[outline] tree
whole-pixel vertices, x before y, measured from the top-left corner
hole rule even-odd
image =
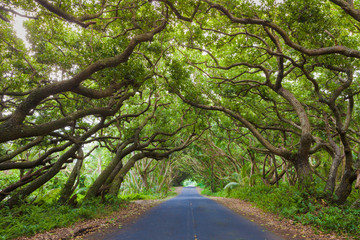
[[[307,0],[302,2],[263,0],[260,4],[250,1],[184,0],[122,1],[102,0],[95,4],[88,2],[35,0],[31,1],[4,1],[0,6],[1,89],[0,120],[0,171],[18,169],[22,171],[18,181],[1,188],[0,199],[11,205],[17,204],[49,181],[65,168],[73,168],[63,189],[61,201],[67,202],[79,179],[83,152],[95,144],[113,154],[111,161],[106,165],[87,192],[87,198],[109,193],[117,195],[124,178],[141,159],[165,159],[174,152],[183,150],[196,140],[194,149],[201,161],[194,160],[187,170],[210,174],[212,187],[234,172],[247,172],[250,177],[262,173],[263,182],[275,185],[285,174],[292,184],[294,179],[290,169],[295,168],[300,187],[311,192],[314,184],[313,173],[328,181],[325,190],[330,198],[334,192],[338,202],[343,203],[350,194],[360,160],[354,157],[358,151],[358,73],[360,52],[358,31],[359,13],[357,2],[340,0],[322,1]],[[15,14],[26,18],[27,38],[31,46],[28,50],[14,32],[11,20]],[[345,159],[339,182],[337,173],[344,155]],[[220,171],[214,170],[219,164],[227,165]],[[212,130],[204,134],[210,123]]]

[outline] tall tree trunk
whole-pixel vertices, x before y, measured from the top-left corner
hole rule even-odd
[[[254,154],[248,149],[247,151],[249,155],[251,164],[251,166],[249,180],[249,184],[250,186],[254,186],[256,184],[256,180],[257,179],[253,178],[253,175],[255,174],[255,170],[258,170],[256,163],[256,160]],[[236,169],[237,171],[237,168]]]
[[[313,180],[311,168],[308,157],[301,154],[298,154],[294,162],[294,165],[297,175],[299,186],[301,190],[310,191],[311,191],[312,186],[313,184]]]
[[[166,182],[168,184],[171,179],[171,175],[169,176],[168,172],[171,171],[171,161],[167,161],[166,163],[162,165],[162,168],[160,173],[163,178],[162,177],[160,184],[159,182],[158,193],[161,194],[162,194],[162,190]],[[165,195],[168,191],[169,186],[168,186],[165,193]]]
[[[104,187],[108,189],[115,178],[119,172],[123,167],[123,158],[113,170],[109,176],[108,177],[103,186]]]
[[[309,161],[309,154],[312,141],[312,136],[309,134],[302,134],[300,142],[300,146],[296,155],[293,162],[297,175],[299,185],[300,189],[310,192],[312,191],[313,184],[313,180],[311,167]]]
[[[85,197],[85,199],[89,199],[97,196],[101,187],[102,187],[108,178],[109,176],[114,170],[121,160],[120,152],[117,152],[117,153],[113,159],[111,161],[96,179],[92,185],[89,188]]]
[[[97,178],[94,182],[89,188],[85,197],[85,199],[89,199],[97,196],[101,187],[105,184],[110,176],[111,174],[115,172],[113,171],[118,169],[118,171],[122,168],[122,164],[121,162],[124,157],[132,152],[136,147],[134,144],[126,149],[122,148],[124,147],[119,147],[117,150],[116,154],[109,164],[108,165]]]
[[[335,191],[336,198],[335,201],[336,203],[341,204],[345,203],[346,200],[350,194],[352,190],[352,184],[354,180],[353,177],[352,171],[347,169],[345,169],[340,182]]]
[[[328,177],[324,191],[326,195],[329,199],[331,198],[334,192],[336,184],[336,181],[338,169],[344,156],[342,155],[341,148],[336,144],[331,135],[327,114],[325,113],[324,112],[324,116],[326,131],[329,143],[332,148],[332,149],[328,151],[332,158],[332,163],[329,172]]]
[[[137,161],[145,157],[145,154],[143,153],[139,153],[130,158],[126,163],[120,170],[118,173],[115,177],[110,186],[109,193],[111,195],[115,197],[118,195],[119,191],[120,188],[125,176],[135,164]]]
[[[289,102],[296,112],[300,122],[301,132],[301,136],[298,150],[293,162],[296,170],[299,184],[299,187],[303,189],[309,191],[311,187],[312,189],[313,181],[311,167],[309,161],[309,156],[311,147],[313,140],[311,133],[311,125],[306,112],[301,102],[290,92],[282,87],[276,88],[276,86],[273,86],[273,89],[285,99]]]
[[[216,192],[215,184],[215,180],[214,177],[215,179],[214,172],[214,165],[211,159],[211,182],[210,186],[211,188],[211,192]]]
[[[277,166],[276,159],[275,155],[271,154],[271,158],[270,158],[274,166],[274,174],[273,179],[278,187],[279,184],[278,182],[279,180],[279,178],[277,170]]]
[[[343,144],[344,148],[345,159],[344,170],[341,180],[338,186],[335,191],[336,198],[335,201],[340,204],[343,204],[346,200],[350,194],[352,190],[352,184],[355,180],[355,179],[352,166],[353,162],[353,158],[352,153],[349,142],[348,141],[345,132],[340,132],[340,138]]]
[[[142,181],[142,185],[145,190],[148,191],[149,189],[148,179],[147,172],[144,172],[140,174]]]
[[[61,192],[60,197],[58,201],[61,204],[67,203],[75,189],[74,185],[76,180],[79,176],[83,161],[84,158],[82,149],[79,149],[78,153],[78,157],[75,165],[73,168],[71,173],[68,179]]]
[[[324,191],[327,197],[331,197],[334,192],[336,184],[337,172],[342,160],[343,156],[338,154],[335,154],[333,158],[331,167],[330,168],[326,184]]]
[[[98,174],[101,174],[102,170],[102,157],[100,154],[97,159],[98,160],[97,171]]]

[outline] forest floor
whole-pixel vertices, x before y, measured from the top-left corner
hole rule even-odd
[[[45,232],[37,234],[31,237],[25,237],[15,238],[18,240],[37,240],[80,239],[87,238],[94,233],[105,232],[110,232],[116,229],[122,228],[124,225],[132,223],[140,216],[155,206],[164,201],[165,200],[136,200],[126,204],[126,206],[106,217],[79,222],[71,226],[63,228],[58,228]],[[288,219],[281,219],[278,215],[266,212],[258,208],[254,207],[251,203],[237,199],[217,197],[207,197],[212,199],[252,221],[274,233],[288,240],[351,240],[354,238],[339,236],[333,233],[323,233],[309,226],[305,226]],[[182,189],[177,187],[176,191],[179,193]]]

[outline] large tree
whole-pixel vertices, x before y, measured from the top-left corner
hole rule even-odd
[[[74,169],[63,191],[63,201],[67,201],[75,185],[74,179],[80,175],[81,162],[92,152],[85,152],[86,146],[96,144],[113,153],[112,161],[102,171],[87,193],[88,198],[109,192],[116,196],[125,175],[142,159],[162,159],[189,146],[210,124],[218,127],[201,138],[201,150],[214,158],[209,162],[206,157],[200,169],[208,169],[219,164],[230,164],[220,175],[242,167],[244,159],[232,152],[247,153],[254,175],[257,165],[254,153],[265,154],[264,166],[269,162],[274,176],[270,182],[276,183],[291,166],[295,167],[300,186],[310,190],[314,184],[312,176],[318,166],[327,162],[322,157],[318,164],[312,160],[329,153],[332,167],[325,169],[326,189],[330,196],[334,191],[339,202],[344,202],[350,193],[356,176],[357,160],[354,156],[358,148],[358,110],[359,26],[360,16],[357,1],[332,0],[280,1],[266,0],[260,1],[196,0],[76,1],[29,0],[25,1],[3,1],[0,5],[0,62],[0,110],[0,170],[21,169],[20,180],[4,187],[0,193],[0,199],[5,199],[12,205],[24,199],[70,165]],[[27,44],[17,37],[12,26],[15,15],[26,18]],[[338,186],[337,174],[343,155],[345,159]],[[283,161],[284,172],[277,173],[277,158]],[[224,138],[224,133],[235,128],[225,124],[230,121],[238,129]],[[266,171],[264,167],[263,178],[268,182]]]

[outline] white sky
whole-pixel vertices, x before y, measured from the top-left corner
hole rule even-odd
[[[23,25],[24,20],[27,20],[27,18],[21,17],[15,14],[13,22],[13,27],[15,31],[17,36],[24,41],[26,48],[30,48],[30,44],[26,39],[26,31]]]

